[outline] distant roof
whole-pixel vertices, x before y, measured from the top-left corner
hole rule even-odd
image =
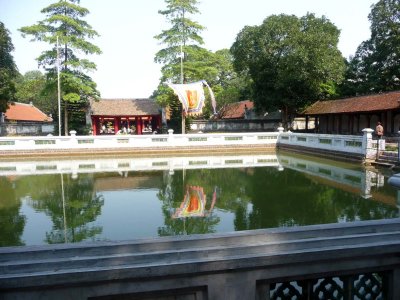
[[[5,120],[10,121],[23,121],[46,122],[51,122],[54,120],[48,116],[32,104],[28,104],[16,102],[11,102],[9,106],[5,113]]]
[[[104,116],[137,116],[156,115],[160,115],[160,107],[154,100],[150,99],[99,99],[98,101],[90,100],[91,110],[91,115]]]
[[[223,119],[239,119],[244,118],[245,108],[246,106],[248,110],[249,110],[253,109],[254,105],[252,101],[248,100],[244,100],[246,101],[242,101],[230,104],[225,108],[225,112],[223,116]]]
[[[400,109],[400,91],[393,92],[384,93],[365,96],[361,96],[349,98],[338,100],[322,101],[318,101],[305,110],[302,114],[309,115],[336,114],[341,113],[351,113],[362,112],[379,111],[396,109]]]

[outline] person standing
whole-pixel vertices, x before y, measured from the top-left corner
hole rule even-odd
[[[383,127],[380,121],[379,123],[378,121],[375,132],[379,140],[380,139],[381,139],[383,135],[384,131]]]

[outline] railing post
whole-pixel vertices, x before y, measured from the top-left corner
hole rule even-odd
[[[174,130],[172,129],[168,129],[168,143],[173,143],[174,138],[173,134]]]
[[[362,130],[363,134],[362,146],[363,150],[363,154],[365,159],[371,159],[375,153],[375,152],[372,148],[372,134],[374,131],[375,130],[368,128],[366,128]]]
[[[74,130],[72,130],[69,132],[70,136],[71,145],[78,145],[78,140],[77,142],[76,133],[78,133]]]

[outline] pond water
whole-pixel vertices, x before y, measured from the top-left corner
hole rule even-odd
[[[200,157],[116,158],[82,159],[50,161],[16,161],[0,162],[0,246],[35,245],[55,243],[72,243],[84,241],[115,240],[129,240],[137,238],[226,232],[268,228],[392,218],[399,217],[398,191],[386,183],[389,174],[385,174],[375,169],[366,169],[357,164],[341,164],[337,162],[283,153],[274,153],[266,155],[256,154],[252,155]]]

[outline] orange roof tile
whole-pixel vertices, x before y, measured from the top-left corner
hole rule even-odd
[[[254,105],[252,101],[248,100],[244,100],[246,101],[242,101],[235,103],[230,104],[225,108],[225,112],[223,116],[223,119],[239,119],[244,118],[245,109],[245,105],[249,111],[250,110],[253,109]]]
[[[9,106],[5,113],[5,119],[8,121],[24,121],[47,122],[51,122],[54,120],[48,116],[32,104],[28,104],[16,102],[11,102]]]
[[[400,91],[396,91],[394,92],[390,92],[372,95],[355,97],[338,100],[324,101],[318,101],[305,110],[302,114],[309,115],[336,114],[341,113],[353,113],[362,112],[379,111],[396,109],[400,109]]]
[[[90,100],[91,110],[91,115],[104,116],[136,116],[157,115],[161,114],[159,105],[155,101],[151,99],[99,99],[98,101]]]

